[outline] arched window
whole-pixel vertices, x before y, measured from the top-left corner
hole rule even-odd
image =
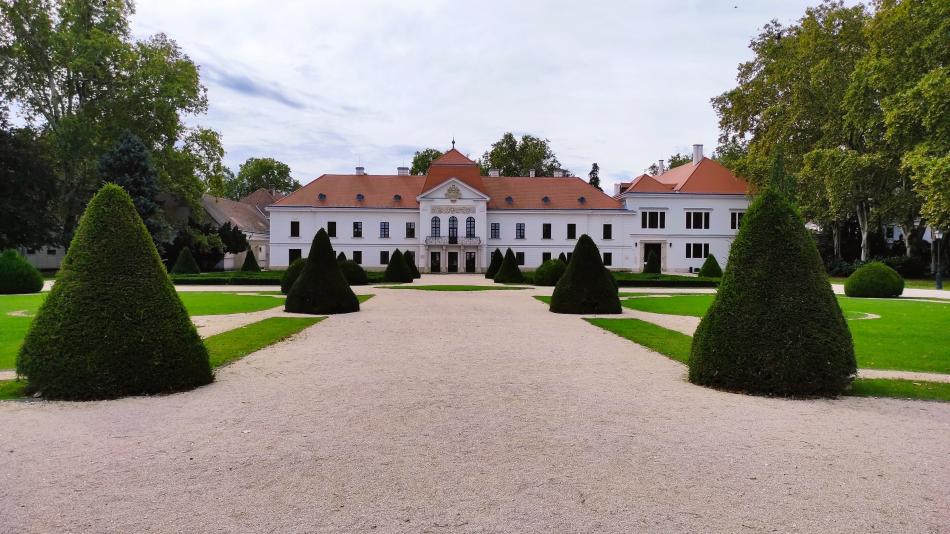
[[[458,237],[458,219],[454,216],[450,216],[448,225],[449,237],[450,239]]]
[[[430,235],[433,237],[440,237],[440,218],[437,216],[433,216],[431,220],[431,228]]]
[[[466,238],[475,238],[475,218],[470,216],[466,220]]]

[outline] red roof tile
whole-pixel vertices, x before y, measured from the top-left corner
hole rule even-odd
[[[717,162],[705,157],[697,164],[687,163],[674,168],[660,175],[651,177],[656,183],[670,188],[666,191],[634,190],[640,180],[635,181],[623,192],[668,192],[702,194],[746,194],[748,190],[748,183],[744,180],[735,176],[726,168]]]
[[[673,186],[668,184],[663,184],[659,182],[653,177],[647,174],[643,174],[632,181],[625,192],[655,193],[669,193],[673,191]]]
[[[491,210],[513,209],[622,209],[621,202],[602,192],[578,177],[485,177],[483,181],[490,200],[487,207]],[[507,202],[507,197],[511,197],[511,203]]]

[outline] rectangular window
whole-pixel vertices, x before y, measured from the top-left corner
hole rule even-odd
[[[337,237],[337,231],[336,222],[334,221],[328,221],[327,224],[327,229],[328,237],[333,238]]]
[[[742,220],[744,212],[731,212],[731,229],[740,229]]]
[[[612,224],[603,224],[603,239],[606,240],[612,239]]]
[[[301,249],[297,248],[289,249],[288,265],[301,258],[302,254]]]
[[[291,221],[290,226],[290,236],[293,237],[299,237],[300,235],[300,228],[299,221]]]
[[[27,250],[27,254],[32,255],[36,254],[37,250],[34,248],[28,248]]]
[[[543,252],[542,255],[542,262],[544,262],[548,261],[552,259],[552,253],[550,252]]]
[[[490,228],[490,239],[500,239],[500,223],[491,223]]]
[[[665,211],[645,211],[641,213],[641,228],[658,229],[665,229]]]
[[[603,253],[603,262],[605,266],[611,266],[612,264],[612,253],[608,252],[604,252],[606,253]]]
[[[518,239],[525,239],[525,223],[516,223],[516,234],[515,238]]]
[[[686,258],[691,259],[699,259],[706,258],[709,253],[709,243],[686,243]]]
[[[542,239],[551,239],[551,224],[549,223],[544,223],[542,226]]]
[[[390,237],[389,232],[389,222],[380,222],[379,235],[380,238],[388,238]]]
[[[406,224],[405,237],[408,238],[415,238],[415,223],[413,222],[407,222]]]
[[[525,256],[524,252],[516,252],[516,260],[518,265],[521,266],[525,265]]]
[[[353,222],[353,237],[356,238],[362,238],[362,222]]]
[[[52,256],[57,254],[57,250],[54,248],[48,248],[47,250],[47,254]]]
[[[380,251],[380,256],[379,263],[382,265],[387,265],[389,262],[389,251]]]
[[[708,229],[709,227],[710,215],[708,211],[704,212],[698,211],[694,211],[690,212],[686,212],[686,229]]]
[[[573,224],[567,224],[567,239],[576,239],[576,224],[571,223]]]
[[[352,256],[353,261],[358,264],[362,264],[362,251],[353,251]]]

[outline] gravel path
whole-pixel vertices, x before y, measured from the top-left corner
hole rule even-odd
[[[92,531],[97,532],[262,531],[321,532],[621,532],[642,531],[945,532],[950,522],[950,404],[876,399],[794,401],[741,396],[686,384],[680,365],[571,316],[551,314],[526,291],[447,293],[372,289],[377,294],[360,313],[331,317],[287,342],[271,347],[220,370],[215,384],[177,395],[90,403],[0,402],[0,532]]]

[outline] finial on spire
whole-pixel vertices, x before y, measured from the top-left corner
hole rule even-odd
[[[454,138],[454,135],[451,142],[452,143],[452,147],[454,150],[456,142]]]

